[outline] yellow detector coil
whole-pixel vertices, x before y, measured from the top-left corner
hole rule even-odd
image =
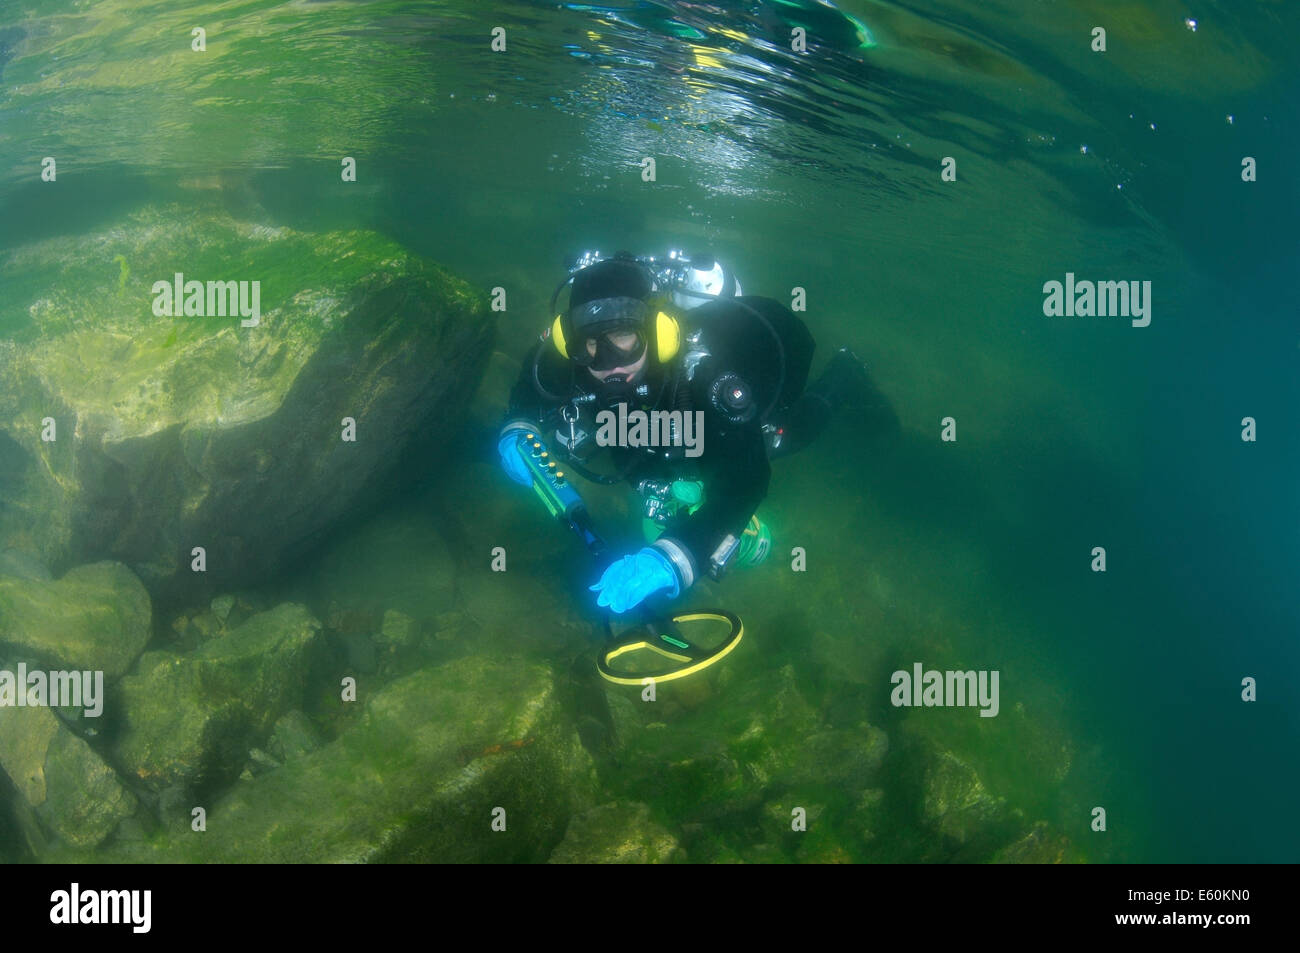
[[[744,633],[742,621],[732,613],[719,609],[693,611],[672,617],[670,625],[652,621],[636,628],[605,648],[598,657],[597,664],[602,677],[615,684],[639,686],[649,679],[655,682],[664,682],[682,678],[701,671],[724,658],[740,643]],[[706,650],[693,645],[677,627],[682,623],[719,622],[727,624],[731,631],[718,647]],[[617,672],[611,663],[622,656],[646,651],[677,664],[662,671],[634,674]]]

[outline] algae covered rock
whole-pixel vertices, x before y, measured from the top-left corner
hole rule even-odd
[[[118,691],[122,722],[115,750],[122,766],[157,791],[179,783],[191,787],[231,779],[243,762],[251,745],[259,743],[279,717],[302,704],[313,649],[320,631],[320,623],[301,605],[286,604],[248,619],[242,626],[186,655],[153,651],[142,656],[137,671],[121,680]]]
[[[703,682],[662,683],[653,702],[640,690],[606,686],[605,694],[617,744],[601,778],[611,790],[633,792],[681,821],[681,845],[695,862],[844,862],[861,860],[879,822],[883,765],[890,743],[885,731],[862,720],[833,726],[805,697],[792,664],[772,669],[733,670],[719,690],[706,690]]]
[[[995,853],[992,859],[992,863],[1012,863],[1057,864],[1067,860],[1070,847],[1069,839],[1054,830],[1044,821],[1039,821],[1027,832]]]
[[[925,773],[922,812],[926,821],[934,826],[945,837],[962,846],[984,836],[1005,817],[1006,804],[1004,799],[993,795],[970,764],[949,751],[939,751]]]
[[[120,821],[134,814],[137,802],[108,765],[49,709],[42,707],[4,708],[0,708],[0,763],[17,792],[42,826],[73,847],[93,848],[110,835]]]
[[[395,479],[402,452],[429,452],[455,429],[488,355],[494,326],[482,295],[437,267],[371,231],[307,233],[239,221],[217,208],[176,207],[147,208],[102,233],[50,239],[12,250],[0,258],[0,327],[19,327],[16,337],[0,342],[0,536],[56,569],[109,557],[132,566],[153,594],[210,598],[228,587],[255,582],[309,547],[318,536]],[[177,318],[160,305],[158,286],[178,274],[204,288]],[[236,296],[212,285],[243,282],[251,318],[231,306]],[[206,551],[206,572],[191,572],[194,547]],[[355,440],[344,440],[345,418],[355,423]]]
[[[917,840],[921,855],[902,854],[906,860],[973,862],[1056,862],[1056,857],[1075,859],[1067,840],[1033,816],[1043,807],[1025,798],[1025,778],[1034,778],[1036,790],[1061,784],[1072,768],[1075,747],[1047,706],[1037,705],[1031,718],[1025,704],[1019,700],[987,723],[965,717],[963,711],[937,712],[907,719],[901,730],[901,762],[920,820],[934,835]]]
[[[861,789],[874,781],[888,746],[884,732],[865,723],[853,729],[834,729],[825,725],[797,688],[792,666],[735,680],[725,692],[703,698],[686,711],[673,708],[673,682],[660,686],[657,702],[643,701],[638,693],[613,686],[606,692],[618,742],[620,767],[614,781],[658,792],[689,823],[760,810],[768,795],[786,792],[814,792],[830,788]]]
[[[806,739],[802,758],[795,766],[790,775],[790,783],[798,785],[812,787],[823,785],[856,792],[864,790],[879,779],[881,766],[889,748],[887,734],[881,729],[864,722],[851,729],[828,728],[817,731]]]
[[[877,838],[888,823],[884,809],[885,793],[882,789],[865,789],[856,800],[852,808],[848,827],[855,832],[862,842],[869,843]]]
[[[599,806],[573,818],[564,839],[550,856],[548,863],[676,863],[685,861],[686,857],[676,838],[652,819],[649,807],[640,803],[612,803]]]
[[[120,844],[97,855],[103,861],[214,862],[541,862],[563,838],[572,815],[591,806],[595,787],[594,768],[562,709],[550,667],[518,660],[469,657],[412,673],[385,686],[370,699],[361,717],[332,742],[271,772],[239,784],[207,808],[206,832],[168,832],[146,843]]]
[[[151,600],[143,585],[131,570],[121,563],[103,562],[74,568],[57,581],[43,580],[27,575],[7,575],[0,567],[0,641],[34,656],[53,667],[104,672],[105,678],[112,680],[126,672],[142,652],[151,635]]]
[[[294,710],[287,713],[276,722],[268,742],[269,754],[283,762],[288,761],[318,749],[322,743],[319,732],[307,716],[299,710]]]

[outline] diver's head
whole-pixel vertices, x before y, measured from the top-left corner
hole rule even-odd
[[[648,268],[631,258],[616,256],[583,269],[574,276],[564,333],[566,353],[574,363],[586,369],[598,391],[610,396],[634,390],[648,376],[654,315],[649,302],[654,287]]]

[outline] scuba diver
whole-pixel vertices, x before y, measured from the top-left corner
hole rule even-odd
[[[554,320],[528,354],[512,393],[497,445],[502,466],[514,482],[533,486],[538,462],[564,486],[563,467],[602,484],[627,481],[639,492],[647,545],[610,563],[594,587],[598,605],[622,614],[651,597],[676,598],[705,574],[720,580],[729,567],[758,565],[769,555],[771,534],[755,513],[769,489],[770,461],[802,449],[826,427],[836,409],[854,406],[876,416],[876,423],[896,430],[897,420],[862,364],[846,347],[836,351],[819,379],[806,388],[815,343],[808,328],[789,308],[770,298],[743,295],[735,277],[710,256],[672,253],[666,259],[636,258],[625,252],[603,259],[594,251],[577,260],[550,300]],[[613,419],[628,420],[636,412],[666,411],[662,442],[611,441]],[[587,467],[594,454],[608,446],[614,472],[602,475]],[[695,453],[688,446],[692,421],[699,421]],[[567,308],[557,312],[555,303],[569,285]],[[590,541],[595,534],[570,521]]]

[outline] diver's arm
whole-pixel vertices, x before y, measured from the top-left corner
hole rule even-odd
[[[542,422],[558,405],[557,401],[547,399],[537,387],[534,374],[541,377],[546,386],[560,390],[560,386],[556,381],[564,379],[566,361],[541,340],[525,356],[521,372],[509,395],[506,414],[498,436],[498,450],[503,467],[512,480],[524,486],[531,486],[532,480],[523,461],[518,459],[517,442],[520,435],[531,432],[540,435]]]
[[[709,571],[711,557],[729,534],[739,539],[767,493],[770,477],[770,467],[761,430],[754,427],[731,433],[713,458],[716,462],[706,482],[704,504],[692,514],[677,516],[666,524],[664,533],[654,545],[671,561],[681,577],[684,589]]]
[[[715,464],[706,471],[706,502],[690,516],[679,516],[667,522],[664,533],[654,543],[609,565],[592,591],[599,593],[598,604],[621,614],[651,595],[661,594],[670,600],[677,597],[710,570],[712,557],[729,534],[739,540],[749,520],[766,493],[770,474],[762,433],[755,427],[752,432],[735,434],[712,446]]]

